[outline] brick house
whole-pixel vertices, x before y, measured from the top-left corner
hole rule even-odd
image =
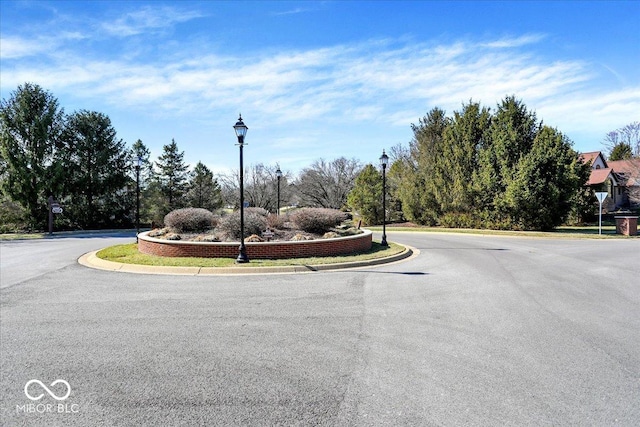
[[[603,207],[608,211],[640,205],[640,159],[636,159],[612,161],[607,161],[601,151],[581,153],[580,158],[583,162],[591,164],[591,173],[587,185],[595,191],[606,191],[608,195]]]

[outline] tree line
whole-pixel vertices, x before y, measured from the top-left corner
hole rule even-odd
[[[223,207],[239,208],[238,172],[216,175],[200,161],[191,169],[174,139],[163,147],[161,155],[154,161],[147,146],[139,139],[129,147],[117,135],[108,116],[99,112],[82,110],[66,115],[53,94],[36,84],[26,83],[17,88],[0,106],[0,232],[24,230],[33,231],[46,229],[48,214],[47,198],[52,197],[65,209],[62,215],[56,215],[55,229],[82,229],[130,227],[135,224],[138,183],[141,195],[140,217],[143,225],[161,224],[167,212],[184,207],[198,207],[214,211]],[[286,172],[281,178],[281,203],[286,204],[342,209],[361,165],[357,159],[338,158],[332,161],[318,160],[295,177]],[[275,211],[277,203],[277,166],[257,164],[245,171],[245,199],[250,205]]]
[[[160,224],[167,212],[184,207],[198,207],[210,210],[239,207],[239,171],[216,175],[200,161],[191,169],[174,139],[163,147],[161,155],[154,160],[144,142],[137,140],[129,148],[117,135],[108,116],[95,111],[81,110],[67,115],[51,93],[35,84],[25,83],[2,102],[0,109],[0,216],[2,231],[41,230],[46,227],[48,197],[53,196],[64,208],[64,214],[56,216],[56,229],[80,229],[130,227],[135,225],[137,178],[140,184],[141,222],[146,226]],[[589,175],[589,166],[582,164],[567,137],[556,129],[546,126],[515,97],[507,97],[493,111],[474,102],[464,105],[450,117],[436,107],[412,126],[414,137],[408,146],[398,145],[390,151],[391,163],[387,169],[387,220],[457,227],[548,229],[584,215],[592,208],[591,193],[584,187]],[[330,161],[320,158],[294,176],[286,171],[280,179],[280,205],[318,207],[353,210],[368,224],[381,223],[383,218],[381,198],[382,186],[380,167],[341,157]],[[275,212],[277,203],[278,165],[254,164],[245,171],[245,202]]]

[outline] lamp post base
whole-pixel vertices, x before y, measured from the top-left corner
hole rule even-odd
[[[247,263],[249,262],[249,258],[247,256],[246,251],[246,247],[243,245],[242,244],[239,248],[239,254],[236,260],[236,263]]]
[[[380,243],[381,246],[385,247],[389,246],[387,242],[386,236],[383,235],[382,239]]]

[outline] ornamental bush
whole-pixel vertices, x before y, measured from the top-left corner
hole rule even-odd
[[[304,231],[311,233],[323,234],[348,219],[348,214],[335,209],[321,208],[302,208],[290,213],[290,221],[298,228]]]
[[[216,226],[216,216],[211,212],[202,208],[184,208],[175,210],[167,214],[164,218],[164,224],[177,232],[204,232]]]
[[[244,224],[245,236],[249,236],[253,234],[260,235],[267,229],[267,217],[260,212],[254,209],[245,209],[244,214]],[[240,239],[241,235],[240,218],[240,211],[236,211],[224,217],[219,221],[216,231],[223,235],[228,239]]]

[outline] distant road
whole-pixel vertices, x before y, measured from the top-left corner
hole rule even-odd
[[[75,264],[78,257],[85,253],[111,245],[135,241],[135,233],[124,231],[111,231],[102,233],[98,232],[59,234],[41,239],[11,240],[0,241],[0,288],[11,286],[22,281]]]
[[[294,274],[201,277],[145,275],[92,270],[79,265],[74,260],[85,252],[116,243],[132,241],[132,237],[76,238],[2,243],[3,285],[0,312],[0,412],[3,425],[128,426],[186,425],[328,425],[332,426],[527,425],[639,425],[640,415],[640,239],[580,240],[389,232],[388,239],[417,247],[421,255],[404,262],[362,269]],[[29,388],[32,395],[44,394],[36,404],[23,391],[32,379],[39,380],[57,396],[65,395],[65,385],[50,385],[59,378],[68,382],[71,391],[62,408],[68,413],[25,413],[28,404],[55,405],[60,403],[35,382]],[[5,277],[5,259],[10,263]]]

